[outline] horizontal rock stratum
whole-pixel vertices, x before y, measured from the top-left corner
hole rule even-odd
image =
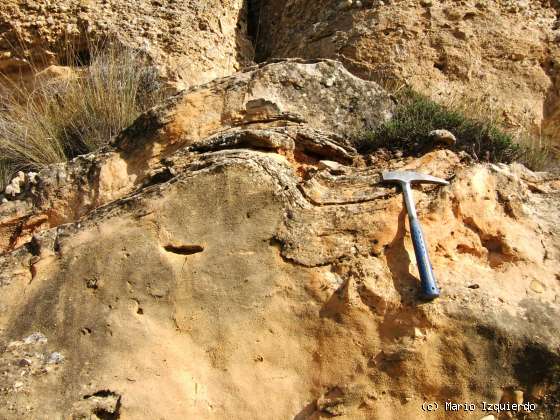
[[[423,401],[502,402],[521,395],[539,406],[528,418],[557,418],[559,371],[560,231],[557,224],[560,182],[548,174],[531,172],[520,165],[473,164],[466,156],[441,148],[420,157],[382,158],[367,166],[347,140],[354,131],[372,128],[390,117],[394,104],[376,84],[353,77],[339,63],[290,61],[271,64],[185,91],[142,116],[106,149],[42,171],[20,199],[0,205],[3,254],[0,259],[0,418],[241,419],[316,419],[334,416],[347,419],[464,419],[464,413],[422,412]],[[417,299],[417,272],[400,192],[380,183],[380,173],[388,168],[417,170],[450,180],[448,187],[425,186],[414,192],[443,295],[427,305]]]

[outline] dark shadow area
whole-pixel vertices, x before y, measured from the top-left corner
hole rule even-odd
[[[317,405],[315,401],[313,401],[305,406],[293,419],[294,420],[305,420],[307,419],[315,413],[317,409]]]
[[[344,284],[337,290],[335,291],[329,299],[322,307],[319,314],[323,318],[329,318],[333,320],[338,323],[342,323],[342,315],[346,310],[349,299],[348,292],[349,282],[347,279]]]
[[[247,0],[246,4],[247,10],[247,33],[253,45],[254,51],[253,60],[258,63],[266,61],[269,55],[270,55],[266,47],[268,43],[266,40],[267,36],[265,15],[263,14],[270,5],[265,3],[263,0]]]
[[[247,12],[247,31],[248,35],[253,42],[257,43],[259,38],[261,26],[261,14],[263,5],[261,0],[247,0],[246,4]]]
[[[255,2],[250,0],[246,0],[242,9],[240,10],[236,27],[236,61],[240,63],[242,67],[247,67],[254,64],[255,56],[255,40],[257,35],[254,28],[255,23],[254,19],[255,7],[260,7],[254,5]]]
[[[385,252],[387,263],[392,276],[395,288],[400,295],[404,303],[412,303],[417,295],[419,286],[419,280],[409,272],[409,268],[411,261],[408,253],[405,247],[405,234],[406,236],[405,222],[407,215],[404,205],[404,196],[403,199],[403,208],[399,215],[396,235],[391,243],[387,245]]]
[[[558,121],[560,114],[560,61],[550,57],[540,65],[550,79],[552,83],[546,92],[543,104],[543,118],[541,126],[545,137],[554,138],[560,128],[560,121]],[[560,155],[560,148],[556,148],[556,152]]]

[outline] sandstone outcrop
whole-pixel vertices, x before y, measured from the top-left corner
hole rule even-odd
[[[113,148],[105,152],[81,156],[68,163],[54,165],[32,179],[33,183],[17,186],[27,201],[11,202],[0,208],[0,251],[16,247],[28,241],[36,230],[76,220],[90,211],[132,192],[139,187],[172,175],[173,170],[165,160],[172,153],[180,149],[207,150],[245,146],[272,150],[281,149],[293,154],[296,147],[325,158],[351,161],[352,148],[344,138],[377,125],[390,117],[393,104],[387,95],[377,84],[364,81],[353,76],[338,63],[332,61],[306,62],[294,60],[287,62],[254,67],[246,72],[189,89],[169,99],[166,103],[147,112],[117,138]],[[267,131],[276,127],[284,129],[269,136]],[[305,130],[292,128],[305,123]]]
[[[374,0],[352,1],[331,0],[325,1],[295,0],[290,2],[261,0],[253,2],[253,16],[257,29],[256,42],[257,60],[275,57],[333,58],[341,61],[356,74],[362,77],[393,82],[407,83],[439,100],[447,101],[467,98],[497,111],[512,128],[524,125],[560,140],[559,99],[560,27],[558,2],[544,1],[475,1],[431,0],[427,1],[405,0],[381,1]]]
[[[86,64],[92,47],[98,47],[108,38],[115,38],[122,43],[147,55],[161,71],[162,76],[172,80],[180,79],[187,86],[202,83],[233,73],[253,60],[253,50],[247,34],[246,13],[243,0],[180,2],[169,0],[144,1],[130,0],[91,1],[67,0],[57,1],[5,0],[0,5],[0,72],[16,74],[28,72],[30,64],[41,67],[50,64],[65,64],[69,54],[75,54]]]
[[[557,418],[560,363],[560,231],[557,225],[560,181],[549,174],[532,172],[519,165],[472,164],[467,156],[441,148],[418,158],[374,154],[364,160],[347,140],[354,131],[375,126],[390,116],[393,103],[376,84],[353,77],[337,63],[288,61],[264,66],[187,91],[143,115],[105,150],[38,173],[39,182],[18,198],[0,206],[0,224],[26,213],[28,220],[46,218],[44,224],[20,224],[0,261],[0,418],[90,418],[317,419],[335,416],[348,419],[462,419],[465,412],[422,412],[423,401],[505,402],[515,398],[537,403],[538,409],[522,418]],[[380,172],[386,169],[416,169],[451,181],[447,188],[422,187],[414,192],[443,297],[424,304],[417,297],[418,279],[401,196],[393,187],[380,184]]]

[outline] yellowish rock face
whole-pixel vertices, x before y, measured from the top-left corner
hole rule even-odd
[[[550,390],[548,360],[555,357],[548,345],[557,339],[554,308],[557,304],[558,232],[546,219],[540,197],[531,195],[522,177],[532,175],[511,168],[463,167],[453,154],[438,151],[425,161],[391,162],[392,169],[411,169],[418,163],[438,176],[456,175],[449,187],[414,191],[443,297],[427,305],[417,301],[417,272],[400,195],[392,187],[363,187],[377,184],[379,170],[348,168],[345,175],[332,176],[327,169],[317,172],[309,183],[299,177],[291,162],[260,151],[232,150],[199,155],[206,167],[180,170],[180,176],[109,206],[75,223],[37,235],[38,259],[23,249],[2,257],[1,335],[5,348],[0,361],[5,371],[1,413],[8,418],[33,415],[36,410],[49,417],[64,415],[87,416],[100,410],[134,418],[257,418],[264,409],[274,418],[290,418],[302,413],[338,413],[349,418],[432,418],[420,409],[424,400],[495,401],[502,387],[515,382],[526,394],[536,386]],[[546,360],[537,373],[530,373],[534,362],[526,352],[536,332],[548,340],[534,351]],[[47,337],[48,343],[24,343],[34,331]],[[273,404],[264,398],[271,392],[279,393]],[[495,340],[509,340],[505,350]],[[333,196],[339,197],[338,203],[325,204]],[[508,193],[506,202],[498,199],[500,193]],[[509,209],[524,206],[519,214]],[[27,405],[18,405],[23,394]]]
[[[143,115],[105,150],[41,171],[33,188],[22,184],[23,197],[0,205],[0,231],[4,253],[0,257],[0,418],[79,418],[314,419],[335,416],[350,419],[432,419],[435,415],[422,408],[424,403],[439,402],[438,418],[454,418],[444,409],[445,402],[475,402],[477,415],[486,416],[482,404],[534,402],[538,407],[533,415],[557,417],[558,410],[552,397],[558,384],[560,236],[558,225],[559,181],[551,174],[532,172],[520,165],[474,164],[465,153],[455,153],[436,143],[434,150],[420,157],[380,154],[363,159],[347,141],[354,129],[365,129],[364,114],[373,128],[390,116],[394,104],[376,84],[356,78],[332,61],[305,63],[296,60],[267,65],[184,92]],[[401,193],[380,181],[383,170],[419,171],[451,181],[449,186],[419,186],[413,192],[442,296],[429,304],[418,299],[418,273]]]
[[[76,53],[84,62],[95,48],[101,48],[108,38],[112,38],[147,55],[159,67],[161,74],[171,80],[178,81],[182,87],[198,84],[231,74],[243,67],[253,58],[252,47],[247,35],[244,2],[240,0],[193,2],[159,1],[126,1],[119,0],[103,1],[93,0],[89,1],[67,0],[54,2],[34,1],[10,1],[3,2],[0,6],[0,71],[19,75],[33,67],[39,68],[49,64],[63,64],[69,55]]]
[[[65,0],[61,1],[9,0],[0,4],[0,71],[11,77],[33,77],[38,81],[79,77],[79,71],[67,68],[59,44],[68,39],[86,64],[91,46],[108,36],[150,57],[162,76],[185,90],[144,114],[102,150],[21,177],[9,201],[0,203],[0,419],[104,418],[139,419],[405,419],[464,418],[464,412],[445,411],[445,402],[475,404],[474,418],[494,418],[482,404],[532,403],[536,408],[527,418],[560,418],[557,398],[560,379],[560,231],[558,227],[560,186],[557,175],[531,172],[522,166],[474,162],[464,153],[455,153],[451,135],[422,157],[382,152],[360,157],[349,140],[389,120],[395,108],[391,97],[372,78],[391,86],[404,81],[444,102],[456,98],[495,109],[511,127],[524,126],[558,137],[558,27],[556,3],[513,1],[279,1]],[[418,271],[401,193],[381,180],[382,170],[419,171],[449,180],[449,186],[418,186],[413,192],[442,297],[428,304],[418,297]],[[234,72],[257,58],[302,57]],[[436,413],[426,410],[428,403],[439,403]]]

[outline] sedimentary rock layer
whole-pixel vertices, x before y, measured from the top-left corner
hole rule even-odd
[[[525,418],[558,418],[559,324],[560,232],[557,225],[560,183],[550,175],[531,172],[519,165],[474,164],[466,157],[440,147],[419,158],[375,154],[364,161],[346,140],[345,127],[363,126],[362,113],[347,110],[337,82],[354,80],[352,99],[373,91],[378,121],[391,111],[391,103],[375,84],[354,79],[333,62],[304,63],[288,62],[264,67],[190,91],[143,116],[107,150],[39,174],[37,190],[0,206],[2,221],[18,210],[48,217],[50,212],[32,197],[56,197],[61,206],[65,193],[78,211],[29,230],[26,242],[0,257],[0,418],[173,418],[236,419],[269,418],[315,419],[336,416],[349,419],[432,418],[463,418],[463,413],[423,413],[423,401],[532,401],[539,409]],[[400,192],[380,182],[381,170],[419,170],[451,181],[448,187],[424,186],[413,191],[443,296],[430,304],[419,301],[417,271]],[[86,183],[74,174],[88,174],[103,187],[77,200]],[[220,96],[224,105],[206,120],[197,117],[201,104],[215,103]],[[340,127],[319,112],[338,105]],[[103,170],[115,173],[101,182]]]

